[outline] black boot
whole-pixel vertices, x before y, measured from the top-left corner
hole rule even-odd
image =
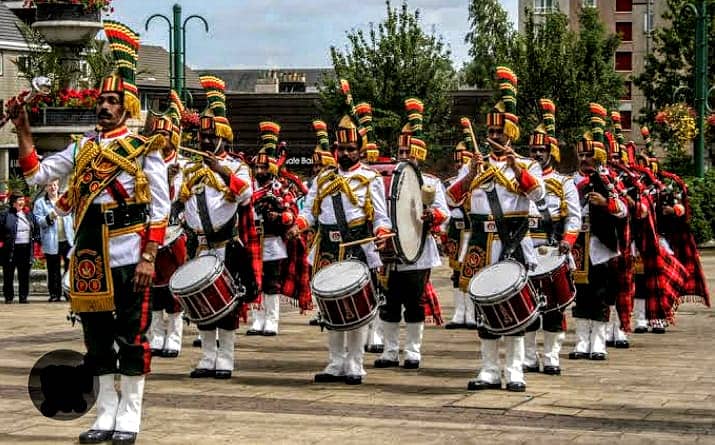
[[[216,373],[217,372],[213,369],[197,368],[192,371],[191,370],[190,377],[193,378],[208,378],[215,377]]]
[[[516,392],[524,392],[526,388],[526,387],[525,383],[519,382],[508,382],[506,386],[507,391]]]
[[[543,369],[543,373],[549,375],[561,375],[561,368],[558,366],[547,366],[545,365]]]
[[[115,431],[109,430],[98,430],[90,429],[90,430],[83,432],[79,435],[79,444],[93,444],[105,442],[111,440]]]
[[[374,367],[377,368],[382,368],[399,367],[399,361],[395,360],[389,360],[381,358],[378,358],[374,363]]]
[[[322,372],[314,375],[314,383],[328,383],[345,382],[345,376],[339,376],[331,374],[324,372]]]
[[[481,380],[477,379],[473,379],[468,382],[468,390],[471,391],[483,390],[494,389],[501,389],[501,383],[491,383]]]
[[[112,437],[112,445],[130,445],[136,442],[137,433],[131,432],[115,431]]]

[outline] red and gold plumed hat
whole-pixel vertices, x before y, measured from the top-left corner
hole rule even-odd
[[[421,162],[426,160],[428,151],[423,130],[423,122],[424,104],[420,99],[414,98],[409,98],[404,101],[405,110],[407,114],[410,127],[409,145],[411,158]]]
[[[539,101],[542,114],[542,121],[533,131],[529,138],[529,146],[545,146],[549,147],[550,153],[555,162],[560,162],[560,150],[558,144],[558,140],[555,133],[555,114],[556,108],[554,103],[549,99],[543,98]]]
[[[313,163],[316,165],[320,165],[324,167],[329,166],[336,166],[337,164],[331,149],[328,132],[328,126],[323,120],[313,120],[312,125],[317,139],[317,143],[313,155]]]
[[[349,83],[346,79],[340,79],[340,92],[343,97],[343,108],[345,113],[338,123],[336,130],[336,140],[338,144],[349,144],[353,143],[362,149],[362,137],[358,131],[358,124],[359,120],[357,116]]]
[[[266,121],[259,123],[259,127],[261,142],[261,149],[259,150],[255,164],[258,165],[267,165],[270,172],[274,175],[278,175],[278,159],[277,152],[280,130],[280,125],[274,122]]]
[[[459,143],[455,149],[455,161],[460,161],[464,164],[470,162],[477,150],[477,141],[470,118],[465,117],[460,118],[460,125],[462,129],[463,136],[461,144],[464,148],[460,150]]]
[[[599,104],[595,103],[590,103],[589,105],[591,130],[584,135],[577,145],[577,153],[593,153],[594,157],[599,163],[607,163],[607,152],[604,144],[605,140],[604,130],[607,113],[605,108]]]
[[[490,128],[502,128],[505,135],[514,141],[518,140],[520,136],[519,119],[516,114],[517,76],[507,67],[501,66],[496,68],[496,77],[499,84],[500,100],[494,107],[493,111],[487,114],[487,126]]]
[[[183,104],[177,93],[173,90],[171,90],[169,96],[169,105],[167,111],[161,115],[155,116],[152,122],[152,133],[158,130],[163,130],[168,132],[170,136],[173,145],[178,148],[180,144],[182,132],[182,128],[181,124],[182,114],[185,109]]]
[[[104,20],[103,26],[115,64],[115,72],[102,80],[100,87],[100,93],[112,92],[119,93],[123,96],[124,107],[132,118],[139,118],[141,109],[136,80],[136,72],[139,43],[139,35],[124,24],[111,20]]]
[[[227,117],[226,106],[225,85],[224,81],[217,77],[206,75],[199,78],[202,87],[205,91],[208,103],[206,109],[202,112],[200,120],[200,131],[215,131],[216,135],[230,142],[234,140],[234,135]]]
[[[376,141],[373,124],[372,108],[370,104],[366,102],[363,102],[356,105],[355,109],[359,125],[358,132],[363,140],[362,152],[365,154],[365,158],[368,163],[376,163],[380,158],[380,151]]]

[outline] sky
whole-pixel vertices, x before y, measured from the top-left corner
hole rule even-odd
[[[114,12],[110,17],[128,25],[141,34],[142,43],[169,47],[169,24],[159,17],[152,20],[149,31],[145,31],[145,22],[153,14],[160,13],[172,20],[173,14],[172,6],[176,3],[181,4],[183,20],[194,14],[203,16],[209,24],[208,34],[200,20],[192,19],[186,24],[186,62],[190,67],[200,69],[275,68],[310,68],[331,66],[329,51],[331,45],[343,49],[347,43],[346,32],[355,29],[368,29],[370,23],[379,23],[385,19],[385,0],[125,0],[113,0]],[[450,45],[455,67],[460,68],[468,57],[467,48],[463,41],[468,29],[468,0],[408,0],[409,8],[421,10],[423,27],[443,36]],[[517,0],[500,0],[513,22],[517,21]],[[401,5],[401,0],[392,0],[393,7]]]

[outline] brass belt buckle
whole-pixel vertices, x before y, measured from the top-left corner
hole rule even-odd
[[[342,237],[340,231],[329,231],[328,235],[331,242],[342,242]]]

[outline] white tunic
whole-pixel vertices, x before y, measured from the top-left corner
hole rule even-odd
[[[90,132],[77,143],[71,143],[64,150],[42,159],[38,169],[25,176],[29,185],[43,185],[57,179],[63,179],[70,176],[73,172],[75,163],[75,156],[88,140],[88,136],[95,136],[95,140],[104,150],[115,140],[132,134],[126,129],[111,131],[111,137],[106,137],[101,133]],[[150,226],[166,226],[170,209],[169,191],[166,166],[160,150],[155,150],[138,158],[143,167],[144,172],[148,180],[151,194],[151,202],[149,206]],[[110,267],[117,267],[139,263],[141,252],[141,235],[137,233],[129,233],[110,237],[109,244]],[[123,171],[118,175],[117,180],[130,197],[134,197],[134,189],[135,181],[134,177]],[[115,200],[105,187],[91,203],[95,204],[116,204]]]
[[[504,216],[518,216],[529,217],[530,201],[538,201],[543,198],[545,193],[540,165],[536,162],[526,158],[519,157],[517,161],[520,167],[527,170],[536,181],[536,186],[529,190],[515,193],[496,181],[491,181],[494,185]],[[493,217],[486,191],[480,187],[476,187],[468,198],[470,207],[469,212],[473,214]],[[512,183],[517,184],[518,182],[512,169],[508,166],[505,157],[498,158],[492,154],[485,160],[497,169]],[[463,189],[462,179],[469,173],[469,166],[464,166],[460,171],[456,182],[447,189],[454,202],[461,202],[461,196],[455,196],[460,193],[469,193]],[[536,259],[531,239],[528,234],[520,241],[525,261],[531,265],[536,265]],[[491,256],[488,260],[490,265],[498,261],[501,253],[502,245],[501,240],[495,238],[490,245]],[[476,227],[472,230],[481,230]]]
[[[218,231],[222,227],[226,225],[236,213],[239,205],[248,205],[252,196],[252,192],[250,172],[248,166],[240,160],[231,157],[224,153],[220,158],[220,165],[228,167],[234,176],[246,183],[246,187],[232,200],[225,199],[224,192],[209,186],[195,185],[191,192],[190,198],[186,201],[184,215],[186,223],[190,228],[198,233],[203,233],[203,228],[199,214],[196,194],[202,187],[205,191],[206,200],[209,213],[209,218],[214,231]],[[212,172],[220,184],[225,182],[217,172]]]
[[[369,194],[374,211],[373,230],[376,235],[380,229],[392,230],[392,224],[387,212],[383,180],[379,173],[359,163],[348,171],[337,169],[337,173],[346,179],[357,200],[357,205],[352,204],[345,193],[341,193],[342,202],[348,225],[352,222],[366,219],[364,208],[366,198]],[[312,213],[313,204],[317,198],[319,192],[318,188],[319,178],[330,173],[333,169],[324,169],[312,183],[299,217],[309,227],[315,226],[319,224],[336,225],[337,221],[334,211],[331,197],[329,196],[322,200],[317,220]],[[383,265],[374,243],[370,242],[362,245],[370,268],[375,268]],[[358,187],[359,182],[356,177],[363,177],[369,179],[369,185],[365,187]],[[313,265],[316,246],[311,250],[308,260]]]

